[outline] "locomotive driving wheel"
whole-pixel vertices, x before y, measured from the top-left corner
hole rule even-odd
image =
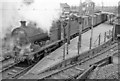
[[[31,65],[32,64],[34,63],[34,55],[29,55],[26,60],[27,60],[27,64]]]

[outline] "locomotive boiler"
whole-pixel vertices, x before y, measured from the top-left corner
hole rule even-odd
[[[45,44],[43,43],[51,38],[48,36],[48,33],[42,32],[44,31],[39,28],[36,28],[36,24],[30,25],[28,24],[26,27],[26,21],[19,21],[21,22],[21,26],[17,28],[12,31],[12,37],[17,41],[15,42],[19,42],[20,45],[24,45],[30,43],[34,43],[35,44],[36,43],[40,45],[41,46],[43,44]]]
[[[30,24],[26,25],[26,21],[19,21],[21,22],[21,26],[14,29],[11,34],[12,38],[14,41],[14,46],[13,50],[15,54],[14,53],[15,61],[17,60],[17,61],[22,59],[23,60],[27,58],[29,60],[34,59],[34,56],[31,56],[31,58],[29,54],[37,49],[38,49],[44,45],[46,44],[46,42],[51,38],[47,35],[49,34],[45,32],[39,28],[36,27],[36,24]],[[26,57],[29,56],[29,58]]]

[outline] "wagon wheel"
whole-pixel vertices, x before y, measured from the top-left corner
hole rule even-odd
[[[14,63],[17,63],[17,57],[14,57]]]
[[[48,54],[48,50],[46,50],[48,49],[44,50],[44,56],[47,56]]]
[[[27,64],[29,65],[33,64],[33,61],[28,59],[27,60]]]
[[[30,55],[27,57],[27,64],[30,65],[34,63],[34,56]]]
[[[13,56],[12,57],[14,61],[14,63],[18,63],[18,52],[13,52]]]
[[[15,57],[14,60],[15,63],[19,63],[20,61],[21,60],[17,57]]]
[[[35,58],[35,62],[39,61],[40,58],[39,57],[38,53],[34,55],[36,56],[33,58]]]

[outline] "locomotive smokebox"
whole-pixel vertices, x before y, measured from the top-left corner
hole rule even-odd
[[[21,25],[21,27],[26,27],[26,21],[20,21]]]

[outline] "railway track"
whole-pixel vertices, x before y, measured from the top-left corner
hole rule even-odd
[[[1,62],[0,62],[2,66],[1,70],[0,71],[0,75],[2,75],[2,79],[15,79],[19,77],[24,74],[38,62],[41,61],[39,60],[43,58],[39,58],[43,55],[44,50],[49,48],[53,46],[51,45],[57,44],[55,43],[48,45],[45,47],[44,47],[37,51],[30,54],[34,54],[38,53],[39,55],[34,61],[34,63],[30,65],[29,64],[28,65],[26,61],[22,62],[20,62],[14,63],[14,59],[1,60],[3,61]],[[50,53],[50,51],[53,52],[51,51],[55,51],[53,50],[58,48],[56,47],[55,49],[54,47],[50,49],[49,50],[48,52]]]
[[[44,50],[50,48],[48,47],[52,47],[52,45],[56,44],[54,43],[51,45],[51,44],[46,47],[44,47],[37,51],[32,53],[33,54],[34,54],[38,53],[39,55],[34,61],[34,63],[30,65],[24,63],[27,63],[24,61],[25,62],[20,62],[14,63],[14,62],[9,64],[5,64],[5,62],[8,62],[10,60],[10,63],[12,59],[5,60],[4,59],[1,63],[3,62],[4,64],[1,64],[6,66],[4,68],[2,65],[2,70],[0,71],[0,75],[2,75],[2,79],[14,79],[18,78],[22,75],[24,74],[30,69],[38,62],[41,61],[39,60],[43,58],[39,58],[43,55]],[[49,49],[48,53],[49,53],[55,50],[56,49],[58,48],[56,47],[55,49],[54,47],[50,49]]]
[[[112,45],[111,48],[106,49],[108,50],[103,51],[98,55],[88,58],[87,58],[84,60],[80,62],[78,62],[75,64],[70,65],[56,70],[57,71],[52,72],[52,74],[49,74],[39,79],[85,79],[83,78],[87,77],[88,74],[94,69],[98,66],[103,65],[109,62],[108,54],[109,56],[113,56],[111,55],[118,53],[117,44],[116,43]],[[102,58],[100,58],[101,55]],[[95,57],[96,61],[94,59]],[[93,61],[90,61],[91,59]],[[88,63],[88,64],[85,63],[89,62]],[[113,50],[112,52],[110,51]],[[105,56],[106,53],[106,58]],[[91,68],[90,66],[91,64]],[[97,58],[99,59],[96,59]],[[89,63],[90,62],[90,65]]]
[[[27,65],[23,63],[15,63],[13,64],[8,67],[3,69],[0,73],[1,75],[2,73],[2,79],[14,79],[20,76],[25,73],[36,64]]]
[[[6,59],[8,60],[4,60],[0,62],[0,65],[2,65],[2,68],[5,68],[13,64],[14,62],[14,60],[12,59]]]
[[[65,68],[55,73],[50,75],[43,78],[41,79],[86,79],[87,77],[90,73],[91,72],[98,66],[100,67],[101,66],[107,64],[109,64],[109,58],[111,57],[106,57],[108,58],[105,58],[101,60],[96,63],[92,64],[89,68],[85,69],[83,69],[82,70],[81,65],[74,65],[70,67]]]

